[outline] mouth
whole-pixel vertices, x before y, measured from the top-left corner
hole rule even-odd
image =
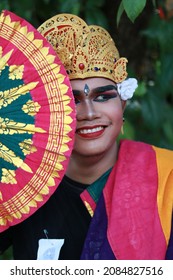
[[[95,127],[88,127],[77,129],[76,132],[79,136],[86,138],[94,138],[98,137],[104,133],[106,126],[99,126]]]

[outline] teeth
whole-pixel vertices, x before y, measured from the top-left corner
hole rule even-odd
[[[103,127],[99,126],[101,127],[98,127],[90,129],[82,129],[78,131],[79,133],[84,134],[92,133],[97,132],[103,130]]]

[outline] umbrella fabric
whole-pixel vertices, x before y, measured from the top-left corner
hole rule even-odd
[[[33,26],[25,20],[5,9],[0,15],[0,232],[24,220],[31,215],[46,202],[56,189],[64,176],[66,170],[73,146],[75,129],[75,107],[69,79],[61,62],[51,46]]]

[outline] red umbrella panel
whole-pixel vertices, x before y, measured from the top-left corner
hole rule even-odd
[[[10,12],[5,10],[0,14],[0,232],[24,220],[31,215],[46,202],[56,189],[64,176],[66,170],[73,146],[76,122],[75,115],[75,107],[70,82],[64,67],[51,46],[34,27],[25,20]]]

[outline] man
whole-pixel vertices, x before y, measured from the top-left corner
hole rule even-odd
[[[125,140],[118,143],[117,138],[123,126],[123,113],[125,108],[126,100],[132,97],[137,84],[135,79],[126,79],[127,75],[126,68],[127,58],[119,58],[119,53],[113,41],[107,31],[97,26],[88,26],[83,20],[76,16],[68,14],[60,14],[48,20],[39,27],[39,31],[51,43],[64,65],[70,78],[76,105],[76,113],[77,123],[74,147],[66,174],[58,188],[45,205],[29,218],[20,224],[11,228],[0,235],[0,247],[3,252],[10,244],[13,244],[14,259],[130,259],[173,259],[171,224],[173,195],[173,152],[155,147],[144,143]]]

